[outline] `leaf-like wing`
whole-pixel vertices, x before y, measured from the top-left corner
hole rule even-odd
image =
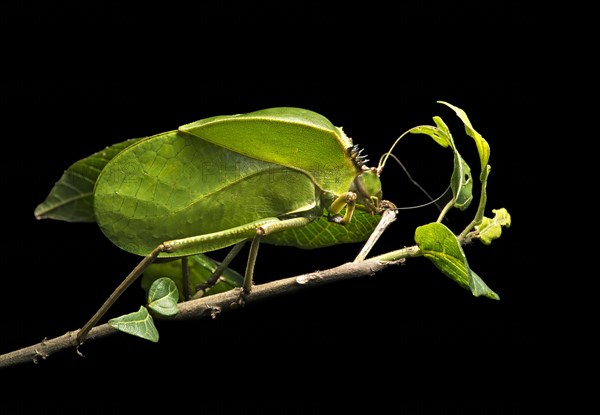
[[[316,219],[305,226],[284,231],[266,236],[262,241],[275,245],[292,246],[305,249],[310,249],[321,248],[339,244],[361,242],[366,240],[374,230],[381,218],[381,215],[374,215],[361,211],[356,210],[353,215],[352,219],[348,224],[342,225],[335,223],[329,221],[326,216],[322,216]]]
[[[309,110],[299,108],[281,107],[267,109],[246,114],[228,115],[207,118],[179,127],[180,131],[186,132],[235,152],[246,156],[302,171],[311,177],[320,188],[339,195],[348,190],[357,173],[357,168],[351,155],[352,141],[341,129],[336,127],[327,119],[321,115]]]
[[[67,169],[51,190],[46,199],[36,207],[34,214],[37,219],[52,219],[73,222],[96,222],[93,206],[93,192],[97,177],[108,162],[121,151],[140,139],[131,139],[114,145],[76,162]]]

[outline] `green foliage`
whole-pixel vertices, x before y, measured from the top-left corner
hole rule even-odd
[[[438,102],[447,106],[454,110],[457,115],[465,125],[465,130],[466,134],[474,139],[478,152],[480,159],[481,169],[481,173],[480,180],[485,181],[484,173],[490,157],[490,149],[489,145],[485,139],[473,128],[471,123],[466,114],[463,110],[455,106],[443,101],[438,101]]]
[[[466,257],[460,243],[454,233],[444,225],[440,223],[431,223],[426,225],[418,227],[415,233],[415,240],[424,256],[430,260],[440,271],[464,288],[469,290],[476,296],[482,295],[491,299],[499,300],[499,296],[494,292],[469,268]]]
[[[176,315],[178,311],[177,305],[179,297],[177,286],[173,280],[169,278],[163,277],[154,281],[147,292],[147,300],[148,306],[153,312],[162,317],[170,317]]]
[[[494,217],[490,218],[484,217],[480,225],[476,225],[475,228],[478,237],[481,242],[487,245],[491,244],[492,240],[497,239],[501,236],[502,231],[502,227],[510,228],[511,222],[511,216],[505,208],[499,209],[492,209],[492,213],[494,213]]]
[[[158,342],[159,338],[159,334],[156,328],[152,318],[145,307],[141,306],[137,312],[131,313],[120,317],[114,318],[108,321],[108,324],[112,327],[126,333],[154,342]]]
[[[444,147],[450,147],[454,154],[454,167],[451,179],[451,189],[453,193],[452,206],[464,210],[469,206],[472,200],[472,183],[471,170],[469,166],[459,153],[457,149],[449,129],[440,117],[433,117],[436,127],[430,126],[420,126],[410,129],[409,132],[415,134],[424,134],[428,135],[438,143]]]
[[[478,152],[481,169],[479,177],[481,184],[481,193],[478,208],[473,221],[457,236],[449,229],[440,223],[444,215],[439,216],[438,223],[432,223],[416,228],[415,239],[424,256],[430,260],[441,271],[464,288],[468,289],[476,296],[483,296],[493,299],[499,300],[499,296],[488,287],[478,275],[469,268],[467,260],[462,248],[463,241],[478,238],[485,244],[490,244],[492,240],[500,237],[502,226],[510,227],[510,216],[504,208],[492,211],[496,216],[492,219],[486,218],[484,214],[487,198],[487,181],[491,168],[489,164],[490,152],[489,144],[473,127],[465,112],[461,109],[443,101],[438,101],[453,110],[465,126],[465,131],[468,136],[473,138]],[[409,132],[427,134],[444,147],[450,146],[454,153],[454,166],[451,182],[453,198],[447,207],[452,206],[464,210],[469,206],[473,198],[472,192],[473,188],[470,168],[466,162],[459,154],[451,134],[447,126],[440,117],[433,117],[436,127],[428,126],[421,126],[413,128]]]
[[[178,313],[178,309],[177,304],[179,295],[175,283],[169,278],[164,277],[154,281],[147,291],[147,304],[154,315],[164,318],[172,317]],[[120,331],[154,342],[159,341],[159,334],[154,323],[152,316],[146,307],[141,306],[139,311],[108,320],[108,324],[112,327]]]

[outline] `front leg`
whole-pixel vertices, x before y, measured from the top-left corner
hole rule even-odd
[[[356,193],[352,192],[346,192],[336,198],[331,204],[328,210],[331,215],[328,219],[331,222],[337,223],[343,225],[345,225],[349,223],[353,215],[355,208],[355,202],[357,198]],[[346,211],[343,217],[339,214],[344,208],[346,206]]]

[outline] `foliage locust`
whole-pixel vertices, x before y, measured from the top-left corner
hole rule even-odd
[[[489,145],[473,127],[463,110],[442,101],[464,122],[466,134],[474,139],[480,159],[481,196],[474,220],[458,236],[440,222],[450,208],[466,209],[473,199],[471,170],[460,155],[448,128],[440,117],[434,117],[435,126],[420,126],[410,129],[398,139],[376,167],[367,167],[365,158],[344,131],[319,114],[300,108],[272,108],[245,114],[211,117],[154,136],[123,141],[77,162],[67,169],[45,200],[35,210],[35,217],[77,222],[97,222],[104,233],[117,247],[145,258],[78,334],[80,343],[126,287],[143,273],[143,283],[148,295],[148,305],[153,315],[168,316],[177,312],[177,303],[196,295],[204,295],[242,286],[241,302],[251,292],[253,270],[260,242],[310,249],[366,240],[376,227],[383,211],[396,208],[393,203],[383,200],[380,177],[388,157],[399,140],[407,134],[424,134],[453,151],[454,165],[450,186],[453,196],[436,221],[416,229],[417,256],[425,256],[446,275],[477,296],[500,299],[468,265],[461,245],[477,237],[487,244],[500,235],[502,227],[510,227],[510,216],[505,209],[494,210],[495,218],[485,218],[486,186],[489,173]],[[117,329],[155,341],[159,338],[146,307],[141,306],[140,311],[108,321]],[[252,242],[245,277],[226,267],[247,240]],[[220,264],[203,254],[233,245],[232,253]],[[174,259],[166,263],[153,263],[158,258]]]

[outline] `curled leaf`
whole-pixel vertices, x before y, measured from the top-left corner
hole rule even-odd
[[[471,175],[471,170],[469,166],[461,156],[457,150],[452,136],[448,127],[440,117],[436,116],[433,119],[436,125],[435,127],[425,125],[412,128],[409,132],[415,134],[424,134],[429,136],[439,144],[444,147],[450,147],[454,154],[454,166],[451,178],[451,187],[453,194],[453,206],[461,210],[465,210],[470,204],[473,198],[472,193],[472,189],[473,185]]]
[[[452,144],[449,137],[445,131],[433,126],[425,125],[415,127],[411,128],[408,132],[414,134],[424,134],[429,136],[441,146],[443,147],[447,147]]]
[[[448,103],[443,101],[439,101],[437,102],[447,106],[453,110],[461,120],[465,126],[465,130],[466,134],[474,139],[479,154],[481,166],[481,180],[484,180],[483,175],[486,169],[486,165],[488,164],[490,155],[490,147],[486,140],[474,129],[464,110]]]
[[[177,287],[174,281],[167,277],[163,277],[154,281],[148,291],[147,300],[149,308],[159,316],[168,317],[176,315],[178,312],[177,302],[178,302],[179,295]]]
[[[482,221],[480,225],[475,226],[479,240],[486,245],[491,244],[492,240],[499,238],[501,235],[503,226],[509,228],[511,224],[511,216],[505,208],[493,209],[494,217],[492,218],[483,217]]]

